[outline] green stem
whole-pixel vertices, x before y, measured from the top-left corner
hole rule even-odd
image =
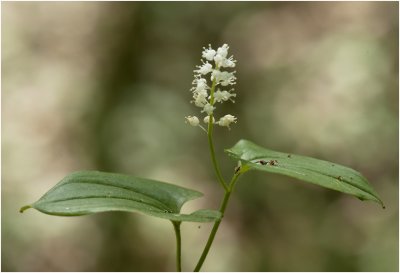
[[[172,222],[173,224],[176,237],[176,268],[177,272],[181,272],[182,271],[181,264],[181,235],[180,228],[181,222],[173,221]]]
[[[213,114],[209,114],[208,133],[208,140],[211,158],[213,165],[217,178],[218,181],[224,189],[226,191],[228,191],[228,187],[220,171],[218,163],[215,156],[214,146],[212,136],[213,138]],[[216,85],[216,80],[214,79],[212,83],[212,86],[210,90],[210,104],[214,106],[214,93]]]
[[[228,187],[221,174],[215,155],[213,140],[212,139],[213,125],[212,118],[213,120],[213,115],[211,114],[210,116],[208,128],[208,139],[210,152],[211,158],[214,168],[215,172],[217,176],[217,179],[226,192],[227,190],[228,192]]]
[[[230,196],[233,191],[236,182],[240,174],[240,173],[234,175],[229,185],[229,187],[225,192],[224,197],[219,210],[221,213],[221,219],[215,222],[205,247],[199,260],[194,270],[196,272],[200,271],[201,268],[207,256],[212,244],[216,234],[218,230],[228,203]]]
[[[221,219],[215,222],[208,239],[205,247],[194,270],[195,272],[199,272],[207,256],[219,227],[223,217],[231,194],[234,188],[236,182],[241,173],[239,172],[234,174],[230,183],[227,184],[221,174],[215,155],[213,140],[212,138],[213,134],[213,116],[212,112],[209,116],[208,133],[208,139],[211,158],[216,175],[217,179],[224,189],[225,193],[219,210],[221,213]],[[216,81],[214,78],[210,91],[210,105],[214,106],[214,93],[216,85]],[[220,68],[216,67],[217,71]]]

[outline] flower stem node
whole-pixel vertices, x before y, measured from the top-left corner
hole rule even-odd
[[[211,115],[216,108],[211,105],[212,104],[207,103],[204,107],[202,111],[200,112],[205,112],[209,115]]]
[[[207,116],[203,119],[204,123],[208,124],[210,120],[210,116]],[[212,118],[212,122],[215,123],[215,120],[213,116]]]

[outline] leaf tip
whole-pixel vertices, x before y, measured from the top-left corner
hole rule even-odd
[[[32,206],[31,205],[28,205],[21,207],[19,211],[21,213],[22,213],[26,210],[30,208],[32,208]]]
[[[375,202],[380,204],[382,209],[386,209],[386,207],[382,200],[376,197],[374,198],[376,199],[369,199],[362,197],[357,197],[358,199],[362,201],[371,200]]]
[[[377,198],[377,202],[381,205],[382,209],[386,209],[386,207],[382,200],[377,196],[374,196]]]

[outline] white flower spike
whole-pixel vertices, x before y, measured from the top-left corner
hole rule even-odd
[[[232,115],[228,114],[220,118],[218,122],[215,121],[214,114],[216,107],[216,103],[223,103],[227,101],[232,101],[237,96],[233,92],[233,88],[227,91],[218,88],[237,84],[235,75],[236,71],[225,71],[236,66],[236,60],[231,56],[228,57],[229,46],[224,44],[215,51],[209,44],[208,48],[203,47],[201,65],[196,67],[193,84],[191,90],[193,94],[193,98],[192,102],[198,107],[202,108],[201,112],[208,114],[203,120],[207,125],[212,117],[213,124],[218,124],[219,126],[231,128],[229,124],[236,123],[237,118]],[[199,119],[195,116],[186,116],[186,122],[193,126],[198,126],[207,132],[199,123]]]

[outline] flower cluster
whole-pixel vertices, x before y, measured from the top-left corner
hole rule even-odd
[[[204,123],[210,123],[210,117],[212,122],[221,126],[229,127],[231,123],[236,123],[237,118],[229,114],[222,117],[217,121],[214,118],[214,111],[216,108],[216,103],[222,103],[229,100],[234,102],[233,98],[237,95],[233,93],[234,89],[225,90],[228,86],[236,84],[235,72],[221,71],[224,69],[234,68],[236,63],[232,56],[228,57],[229,46],[225,44],[216,50],[212,49],[210,44],[208,48],[203,48],[202,57],[202,65],[198,66],[196,70],[194,70],[195,76],[191,90],[193,94],[193,99],[191,102],[195,104],[195,106],[202,108],[201,112],[207,115],[203,120]],[[195,116],[186,116],[186,122],[193,126],[201,126],[200,123],[199,118]]]

